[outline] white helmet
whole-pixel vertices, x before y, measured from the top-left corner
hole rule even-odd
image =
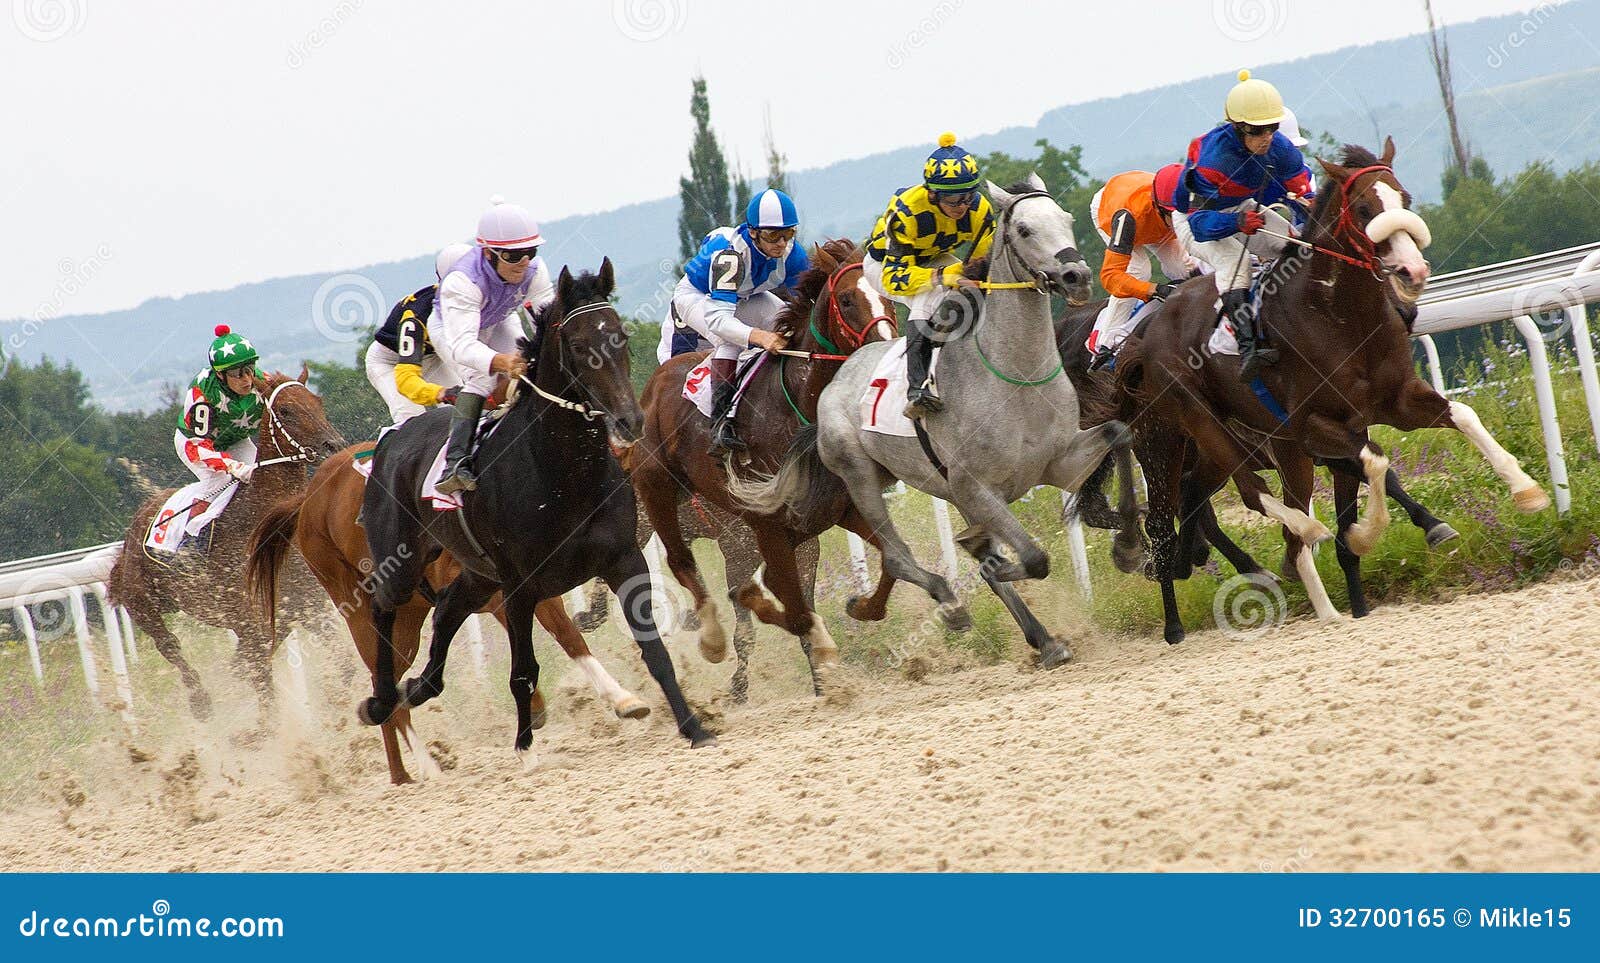
[[[1279,123],[1279,132],[1284,134],[1296,148],[1305,148],[1310,141],[1302,135],[1295,113],[1285,105],[1282,112],[1282,117]]]
[[[462,242],[449,244],[436,255],[436,277],[441,281],[454,265],[469,253],[475,250],[475,245]]]
[[[476,241],[479,246],[512,250],[540,247],[544,242],[539,227],[527,210],[520,206],[506,203],[498,196],[492,199],[493,206],[479,218]]]

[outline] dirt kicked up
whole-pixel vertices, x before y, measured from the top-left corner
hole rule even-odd
[[[1036,870],[1435,871],[1600,870],[1600,584],[1575,580],[1439,605],[1389,605],[1365,620],[1325,626],[1302,620],[1246,640],[1206,631],[1171,649],[1155,640],[1100,637],[1078,644],[1075,662],[1045,674],[1015,664],[908,678],[862,675],[847,668],[831,698],[787,697],[716,718],[721,747],[693,752],[670,734],[660,705],[648,724],[616,723],[576,687],[556,687],[551,726],[537,734],[538,765],[521,771],[509,751],[509,709],[497,683],[489,722],[432,747],[445,772],[426,783],[392,788],[383,778],[371,730],[355,731],[363,751],[340,753],[288,733],[275,734],[278,767],[232,768],[225,747],[130,749],[120,778],[87,794],[70,776],[54,775],[53,805],[31,805],[0,820],[0,864],[14,871],[453,870]],[[419,714],[424,738],[445,721],[441,710]],[[355,696],[341,689],[341,716]],[[472,697],[458,688],[440,702]]]

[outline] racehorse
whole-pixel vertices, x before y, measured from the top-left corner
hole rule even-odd
[[[730,512],[697,496],[691,496],[678,504],[679,529],[689,542],[703,538],[715,541],[724,560],[724,575],[734,613],[733,647],[737,662],[730,684],[730,694],[735,704],[748,702],[749,662],[755,640],[752,612],[738,600],[738,589],[753,579],[761,564],[760,552],[750,528]],[[813,604],[813,588],[821,549],[815,538],[796,547],[797,567],[808,604]],[[591,632],[606,623],[609,612],[609,600],[601,583],[591,583],[599,586],[601,595],[590,594],[586,608],[572,619],[583,632]],[[637,540],[642,550],[655,533],[640,500]],[[678,627],[684,632],[698,632],[702,625],[699,615],[692,609],[686,609],[680,614]]]
[[[295,379],[278,372],[260,377],[266,411],[256,436],[258,468],[202,537],[209,540],[208,547],[167,556],[147,554],[145,542],[153,520],[175,488],[153,494],[137,511],[127,531],[120,554],[107,580],[109,598],[125,607],[136,626],[150,636],[157,650],[177,669],[188,692],[192,713],[203,722],[211,717],[212,700],[199,675],[183,656],[180,642],[165,624],[165,616],[181,611],[206,624],[235,631],[239,638],[234,660],[238,674],[253,686],[264,711],[271,703],[271,658],[281,638],[252,607],[242,579],[246,540],[255,520],[280,500],[305,489],[308,469],[345,446],[345,442],[328,422],[321,399],[306,386],[306,368]],[[295,608],[296,617],[309,617],[316,610],[306,604]]]
[[[646,413],[643,442],[628,455],[629,470],[650,521],[662,541],[668,565],[678,582],[690,591],[699,620],[698,645],[704,658],[716,664],[726,657],[727,640],[716,603],[708,593],[680,524],[679,504],[693,493],[742,519],[751,528],[764,565],[762,584],[749,579],[737,589],[736,598],[763,622],[780,626],[798,638],[811,666],[814,692],[821,693],[819,669],[837,662],[837,646],[814,610],[796,558],[797,548],[837,524],[878,543],[841,489],[818,494],[805,512],[794,516],[778,507],[751,511],[738,496],[741,479],[733,457],[726,462],[707,453],[712,424],[682,393],[686,377],[703,356],[689,353],[670,359],[650,377],[641,402]],[[897,323],[887,302],[867,285],[862,273],[861,250],[847,240],[832,240],[813,248],[810,268],[797,280],[795,300],[778,313],[774,328],[788,335],[793,349],[805,355],[759,359],[765,367],[746,386],[736,414],[749,447],[742,457],[752,472],[775,471],[791,441],[809,432],[818,396],[834,375],[843,354],[894,335]],[[871,597],[850,599],[846,609],[858,620],[881,620],[894,579],[884,577]]]
[[[540,336],[519,343],[530,373],[518,376],[518,395],[480,441],[475,457],[480,482],[455,512],[436,512],[423,494],[425,478],[446,437],[449,413],[438,409],[410,419],[378,448],[363,499],[362,516],[374,569],[372,611],[377,640],[372,696],[361,704],[357,715],[365,724],[382,724],[399,706],[418,707],[442,692],[449,644],[465,618],[484,607],[500,589],[511,648],[510,688],[518,711],[514,749],[527,761],[534,725],[532,702],[539,670],[531,639],[535,607],[599,575],[617,596],[647,667],[667,698],[680,732],[696,747],[715,743],[686,702],[652,616],[649,571],[635,541],[635,495],[611,450],[625,450],[638,440],[642,416],[630,384],[626,329],[608,300],[615,287],[612,263],[606,258],[598,275],[561,270],[554,299],[536,318]],[[429,659],[420,675],[406,681],[403,696],[395,680],[394,630],[398,611],[423,584],[424,566],[441,551],[448,551],[464,569],[437,597]]]
[[[895,529],[881,491],[896,478],[955,505],[971,526],[957,539],[980,563],[980,574],[1015,619],[1046,669],[1070,659],[1069,647],[1040,623],[1009,582],[1048,575],[1049,557],[1008,510],[1008,505],[1041,483],[1074,492],[1110,451],[1131,470],[1130,433],[1117,421],[1080,431],[1078,401],[1070,379],[1061,378],[1048,291],[1059,291],[1075,304],[1087,300],[1090,272],[1076,248],[1072,218],[1052,197],[1036,174],[1009,190],[987,185],[998,212],[986,283],[990,291],[970,333],[941,346],[936,378],[945,411],[922,420],[924,434],[916,439],[863,431],[860,403],[888,345],[869,345],[854,354],[820,396],[817,432],[809,447],[795,446],[779,472],[751,500],[758,504],[783,504],[800,511],[817,494],[806,478],[832,473],[846,485],[851,499],[881,541],[886,575],[916,583],[943,606],[956,603],[946,579],[921,567]],[[1119,549],[1140,555],[1137,511],[1130,471],[1123,471]],[[1002,555],[1001,544],[1015,552],[1016,561]]]
[[[1181,511],[1183,520],[1193,519],[1194,524],[1180,525],[1180,533],[1190,533],[1189,542],[1180,541],[1177,556],[1180,578],[1188,566],[1202,566],[1214,545],[1240,574],[1269,574],[1221,529],[1208,497],[1195,489],[1192,471],[1186,471]],[[1083,307],[1066,309],[1056,322],[1057,342],[1067,372],[1085,403],[1081,416],[1086,423],[1095,416],[1095,399],[1106,398],[1114,388],[1114,372],[1088,370],[1091,355],[1085,341],[1106,301],[1102,299]],[[1385,490],[1389,498],[1401,506],[1412,523],[1423,532],[1427,544],[1431,549],[1459,536],[1454,528],[1434,515],[1405,491],[1398,475],[1391,467],[1385,474]],[[1113,529],[1118,521],[1102,490],[1113,465],[1105,461],[1081,490],[1072,507],[1078,518],[1091,527]],[[1369,613],[1359,572],[1359,557],[1340,536],[1339,560],[1344,573],[1353,616],[1362,617]],[[1366,474],[1359,463],[1346,459],[1316,459],[1318,464],[1362,482]],[[1135,456],[1142,463],[1158,464],[1162,456],[1152,451],[1160,444],[1146,435],[1135,439]],[[1279,571],[1284,577],[1299,578],[1288,555]],[[1252,470],[1269,470],[1274,467],[1259,457],[1252,462]],[[1192,441],[1178,440],[1188,445],[1187,465],[1192,459]]]
[[[1120,347],[1115,364],[1117,393],[1105,416],[1131,419],[1137,433],[1159,439],[1169,458],[1145,467],[1151,505],[1146,522],[1162,591],[1168,642],[1183,638],[1170,582],[1189,565],[1171,527],[1183,504],[1183,446],[1170,443],[1175,431],[1194,441],[1195,459],[1190,497],[1212,493],[1231,475],[1246,506],[1284,525],[1287,549],[1320,617],[1337,618],[1313,565],[1309,547],[1331,536],[1325,526],[1307,517],[1315,458],[1360,463],[1369,482],[1368,519],[1356,523],[1357,480],[1340,471],[1333,476],[1341,562],[1349,578],[1356,556],[1374,544],[1388,519],[1383,500],[1388,461],[1367,436],[1369,427],[1383,423],[1405,431],[1428,427],[1455,428],[1467,436],[1509,488],[1519,511],[1536,512],[1550,504],[1547,494],[1489,434],[1469,405],[1441,397],[1416,371],[1409,343],[1410,323],[1430,270],[1420,251],[1431,240],[1425,222],[1409,208],[1409,197],[1393,172],[1393,139],[1387,139],[1381,159],[1360,146],[1346,145],[1339,163],[1319,161],[1328,178],[1308,217],[1301,251],[1280,257],[1261,283],[1260,323],[1283,355],[1252,385],[1240,384],[1238,359],[1206,348],[1216,321],[1216,286],[1207,278],[1185,282],[1148,322],[1143,336],[1131,337]],[[1251,468],[1268,454],[1284,481],[1284,499],[1276,500]]]
[[[278,572],[292,549],[297,549],[345,621],[369,673],[376,668],[377,641],[371,613],[370,576],[373,570],[365,534],[357,521],[367,481],[355,468],[354,456],[375,446],[369,442],[352,446],[327,459],[305,492],[292,495],[266,510],[250,536],[245,574],[249,589],[272,625],[276,613]],[[648,704],[618,684],[591,652],[567,614],[561,597],[540,600],[534,611],[539,622],[583,672],[599,696],[621,718],[643,718],[650,712]],[[396,611],[394,644],[397,671],[405,672],[417,653],[423,622],[438,592],[458,575],[461,567],[446,552],[428,565],[418,593]],[[403,737],[425,774],[430,761],[410,724],[409,708],[401,706],[380,726],[392,783],[411,782],[399,747]],[[543,727],[546,713],[543,696],[536,688],[532,696],[533,728]],[[498,592],[481,608],[506,625]]]

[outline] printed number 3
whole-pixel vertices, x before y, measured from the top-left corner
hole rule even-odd
[[[191,422],[196,435],[204,436],[209,434],[212,420],[212,409],[208,404],[202,403],[194,406],[191,411]]]
[[[737,290],[741,278],[743,265],[738,255],[732,252],[724,252],[716,256],[712,264],[712,271],[715,279],[714,285],[717,290]]]

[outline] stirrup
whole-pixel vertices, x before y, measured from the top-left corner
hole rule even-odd
[[[737,434],[735,429],[729,420],[723,419],[718,421],[712,433],[712,442],[708,449],[708,454],[719,457],[728,455],[734,452],[747,450],[748,446]]]
[[[462,465],[449,472],[437,483],[436,488],[441,494],[453,494],[460,491],[475,491],[477,487],[477,478]]]
[[[1087,371],[1097,371],[1108,366],[1114,360],[1116,353],[1114,349],[1107,347],[1100,347],[1094,354],[1087,366]]]
[[[903,412],[904,416],[915,420],[927,415],[941,412],[944,408],[943,401],[928,388],[914,388],[908,391],[907,404]]]

